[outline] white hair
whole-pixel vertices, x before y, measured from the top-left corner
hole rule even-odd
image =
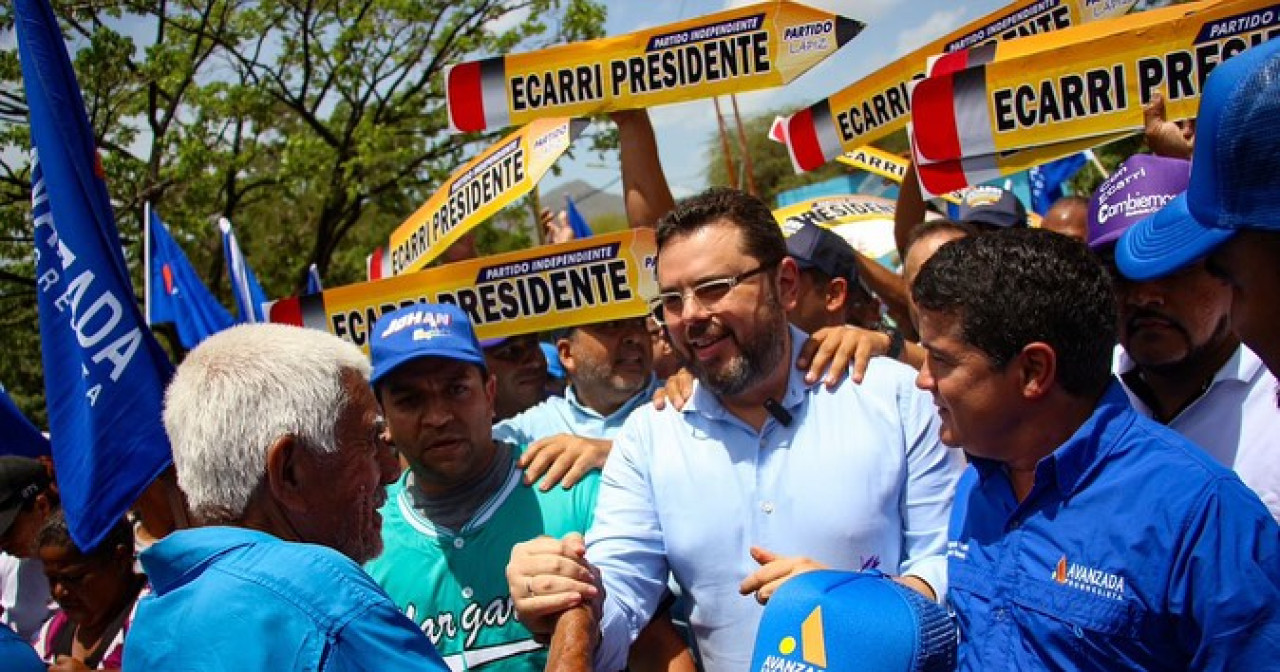
[[[276,324],[252,324],[233,327],[212,336],[191,351],[179,367],[166,392],[163,419],[170,440],[179,483],[198,522],[228,516],[237,519],[244,513],[252,494],[265,473],[267,449],[285,434],[297,437],[305,446],[322,453],[336,452],[335,423],[350,399],[343,383],[344,371],[352,371],[368,381],[371,366],[361,351],[353,345],[324,331]]]

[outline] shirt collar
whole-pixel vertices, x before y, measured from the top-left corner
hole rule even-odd
[[[603,416],[597,411],[580,402],[576,394],[575,387],[571,384],[565,388],[564,399],[576,413],[590,417],[598,418],[606,421],[616,417],[629,415],[634,409],[650,400],[657,385],[657,378],[652,372],[648,378],[646,384],[642,390],[629,399],[621,406],[608,416]]]
[[[183,583],[187,575],[218,556],[240,547],[264,543],[285,543],[277,537],[261,531],[238,527],[222,526],[211,526],[176,531],[157,542],[141,554],[140,560],[147,575],[157,594],[163,594]]]
[[[779,404],[790,411],[805,399],[809,390],[821,383],[807,383],[802,374],[794,368],[801,349],[810,336],[793,325],[788,324],[790,340],[789,374],[787,380],[787,387]],[[716,395],[702,385],[699,381],[695,380],[692,393],[681,412],[688,413],[698,412],[710,419],[721,419],[733,416],[725,409]]]

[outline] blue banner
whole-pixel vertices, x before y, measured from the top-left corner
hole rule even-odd
[[[265,293],[241,252],[230,222],[222,218],[219,223],[222,234],[224,255],[233,294],[239,314],[239,320],[243,323],[268,322],[263,305],[266,301]]]
[[[92,549],[170,462],[170,450],[161,422],[162,392],[173,370],[167,356],[146,327],[133,292],[81,94],[55,17],[47,0],[16,0],[16,30],[32,135],[32,198],[42,357],[54,462],[63,505],[73,540],[80,549]]]
[[[307,283],[306,294],[317,294],[323,292],[323,286],[317,265],[313,263],[309,266],[307,278]]]
[[[156,213],[152,210],[150,214],[149,231],[151,243],[149,324],[173,323],[184,348],[192,349],[207,337],[234,324],[233,318],[202,283],[183,252]]]
[[[51,454],[50,442],[20,411],[6,392],[0,387],[0,455],[13,455],[34,458]]]
[[[593,236],[594,233],[583,216],[577,208],[571,197],[566,197],[567,203],[567,218],[574,235],[574,239],[584,239]]]
[[[1084,166],[1087,160],[1085,154],[1081,152],[1043,165],[1032,168],[1028,171],[1028,180],[1031,192],[1031,210],[1044,217],[1054,202],[1065,195],[1064,184]]]

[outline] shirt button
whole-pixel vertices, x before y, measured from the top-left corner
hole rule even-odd
[[[767,514],[771,514],[774,510],[774,503],[767,501],[762,504],[761,508],[763,512]]]
[[[994,619],[999,622],[1004,620],[1006,615],[1006,610],[1003,608],[996,608],[993,613]]]
[[[463,598],[469,600],[472,598],[474,593],[472,587],[465,587],[461,589],[461,594]]]
[[[454,538],[453,543],[454,548],[458,549],[462,549],[465,545],[465,541],[462,537]]]

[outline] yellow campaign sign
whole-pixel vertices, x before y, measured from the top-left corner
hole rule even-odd
[[[797,172],[816,169],[844,152],[878,141],[903,128],[910,117],[909,83],[924,77],[927,58],[934,54],[955,52],[988,42],[1005,41],[1061,30],[1123,15],[1135,5],[1137,0],[1018,0],[920,48],[804,110],[799,111],[787,120],[786,139]]]
[[[862,30],[861,22],[788,1],[760,3],[633,33],[459,64],[446,71],[446,94],[451,128],[464,133],[521,124],[547,116],[589,116],[611,111],[647,107],[783,85],[799,76],[832,54]]]
[[[507,136],[453,173],[429,199],[391,234],[388,245],[391,275],[421,270],[464,234],[529,192],[590,122],[578,119],[542,119],[531,123]]]
[[[325,330],[367,349],[372,326],[380,316],[404,306],[425,302],[456,304],[468,314],[481,340],[643,315],[648,313],[647,299],[657,294],[655,274],[656,247],[652,229],[635,229],[456,263],[381,280],[354,284],[275,302],[270,311],[270,320]]]
[[[912,103],[918,114],[931,123],[915,127],[918,155],[932,161],[943,161],[1084,140],[1121,132],[1141,130],[1144,123],[1141,107],[1155,90],[1163,91],[1169,119],[1195,116],[1206,77],[1219,63],[1280,33],[1280,3],[1255,0],[1235,0],[1227,2],[1203,2],[1154,10],[1094,25],[998,44],[984,53],[970,52],[968,65],[918,82],[912,93]]]
[[[865,146],[843,153],[836,160],[844,165],[864,170],[901,184],[904,179],[910,162],[905,158],[896,155],[870,146]],[[951,203],[958,204],[962,196],[961,192],[942,194],[939,198]]]
[[[897,265],[896,246],[893,229],[896,204],[891,200],[879,197],[860,195],[843,195],[811,199],[775,209],[773,213],[785,236],[789,236],[805,224],[812,224],[830,229],[845,239],[857,251],[890,267]]]
[[[926,196],[939,193],[954,194],[964,189],[1023,172],[1027,170],[1122,138],[1132,134],[1127,131],[1063,143],[1059,143],[994,154],[942,161],[930,161],[920,156],[915,146],[915,131],[913,123],[910,130],[917,171],[917,177]]]

